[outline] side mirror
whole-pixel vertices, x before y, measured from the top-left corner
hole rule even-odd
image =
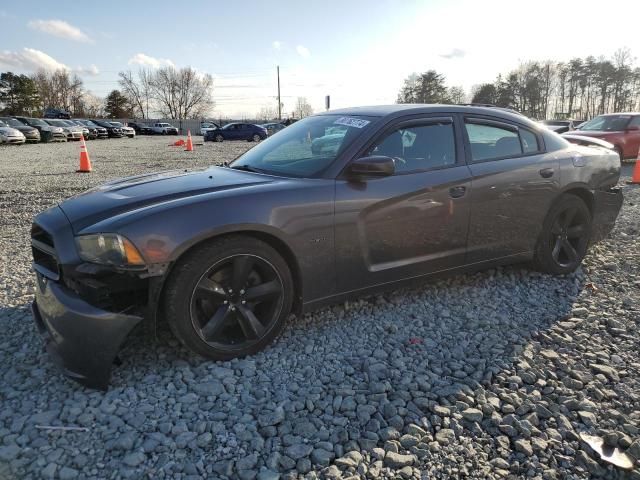
[[[394,161],[391,157],[383,156],[368,156],[357,159],[350,164],[348,168],[348,172],[351,177],[383,177],[393,175],[395,171],[395,166]]]
[[[625,130],[630,131],[640,131],[640,125],[633,125],[631,126],[630,126]]]

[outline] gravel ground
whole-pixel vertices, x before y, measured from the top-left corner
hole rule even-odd
[[[640,324],[639,186],[625,186],[625,203],[612,237],[593,248],[580,272],[564,277],[549,277],[516,266],[457,277],[321,310],[290,322],[281,338],[265,351],[247,359],[228,362],[203,361],[186,351],[166,332],[157,341],[134,335],[125,345],[108,393],[87,390],[61,377],[43,351],[27,307],[33,296],[29,235],[31,216],[68,196],[114,177],[169,168],[191,168],[231,159],[252,145],[243,142],[208,144],[191,153],[167,146],[167,138],[143,138],[88,142],[94,174],[76,175],[78,144],[30,145],[0,149],[0,478],[245,478],[545,478],[640,478]],[[628,471],[597,460],[599,456],[580,438],[591,433],[625,452],[635,465]],[[36,428],[42,426],[77,427],[73,430]]]

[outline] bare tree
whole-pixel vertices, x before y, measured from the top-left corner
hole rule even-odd
[[[190,67],[179,69],[170,66],[161,68],[153,72],[149,85],[152,98],[157,102],[157,110],[164,116],[175,119],[186,118],[198,118],[208,115],[214,104],[212,99],[213,79],[209,74],[200,75]]]
[[[41,69],[34,74],[33,79],[37,86],[43,109],[50,107],[62,108],[69,111],[74,112],[81,109],[83,92],[83,84],[81,79],[76,74],[72,75],[66,70],[61,69],[51,72]]]
[[[298,97],[296,101],[294,112],[297,118],[301,119],[310,115],[313,114],[313,110],[311,106],[308,102],[306,97]]]
[[[265,120],[263,121],[272,120],[277,117],[277,112],[275,107],[271,106],[263,106],[259,111],[257,116],[259,120]]]
[[[149,109],[151,97],[151,84],[153,73],[150,69],[140,69],[135,80],[131,71],[122,72],[118,73],[120,78],[119,82],[122,89],[122,93],[126,96],[133,107],[136,114],[137,112],[142,119],[149,118]]]
[[[451,103],[456,104],[460,104],[465,103],[466,98],[466,94],[464,88],[460,86],[453,86],[448,88],[448,96]]]

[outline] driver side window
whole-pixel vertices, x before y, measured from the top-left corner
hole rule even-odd
[[[433,123],[398,128],[387,134],[373,145],[366,154],[371,155],[378,155],[387,156],[394,159],[396,173],[404,173],[428,170],[454,165],[456,160],[454,131],[453,123],[449,122]]]

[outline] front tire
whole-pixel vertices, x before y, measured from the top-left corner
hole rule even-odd
[[[255,133],[252,137],[252,141],[255,142],[259,142],[261,139],[260,135],[256,134]]]
[[[215,141],[218,142],[223,142],[224,140],[224,139],[223,135],[219,134],[218,133],[215,137]]]
[[[227,360],[252,354],[261,350],[275,339],[281,331],[292,308],[293,296],[293,281],[288,265],[275,249],[261,241],[248,236],[234,235],[215,240],[196,248],[185,256],[175,268],[168,281],[163,300],[168,323],[176,337],[190,350],[212,360]]]
[[[590,239],[592,222],[591,213],[583,200],[575,195],[564,194],[551,207],[543,224],[543,228],[535,250],[534,259],[534,267],[543,272],[558,275],[565,274],[575,271],[581,263],[586,254]]]

